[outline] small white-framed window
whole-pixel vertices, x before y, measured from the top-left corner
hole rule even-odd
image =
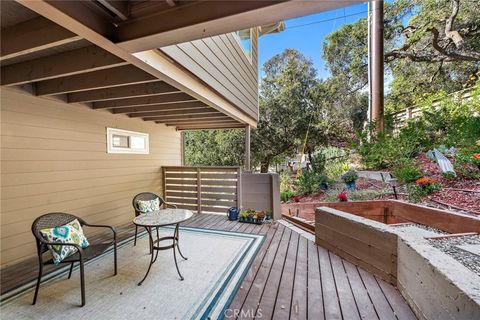
[[[107,153],[111,153],[138,154],[149,154],[149,136],[147,133],[143,133],[107,127]]]

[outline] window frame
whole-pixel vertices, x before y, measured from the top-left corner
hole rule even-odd
[[[114,128],[107,127],[106,130],[107,154],[149,154],[149,134],[140,132],[126,130]],[[128,136],[129,147],[115,147],[113,144],[113,136]],[[138,137],[143,138],[146,146],[142,149],[135,149],[130,147],[130,141],[131,137]]]

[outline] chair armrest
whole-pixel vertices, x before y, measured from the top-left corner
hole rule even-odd
[[[117,234],[115,228],[111,226],[105,225],[99,225],[84,223],[84,226],[92,227],[105,228],[109,228],[113,233],[114,239],[116,243],[116,238]]]
[[[167,207],[175,208],[176,210],[177,206],[175,204],[167,203],[169,202],[164,202],[164,205]]]

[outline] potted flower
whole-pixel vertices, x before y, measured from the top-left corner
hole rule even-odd
[[[480,171],[480,153],[476,153],[472,155],[472,163],[476,165]]]
[[[256,219],[255,223],[260,224],[262,224],[265,218],[265,212],[263,211],[258,211],[256,214]]]
[[[338,194],[337,197],[338,198],[340,202],[347,202],[348,200],[347,194],[346,192],[342,192]]]
[[[266,210],[265,213],[265,219],[267,220],[271,220],[273,219],[273,215],[271,210]]]
[[[353,170],[348,170],[343,176],[342,174],[342,179],[346,185],[348,190],[349,189],[352,190],[356,188],[356,181],[358,178],[358,174],[357,172]]]
[[[239,214],[239,221],[241,222],[245,222],[248,216],[248,212],[246,211],[241,211]]]

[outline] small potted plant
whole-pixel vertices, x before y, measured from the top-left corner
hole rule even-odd
[[[265,218],[265,212],[263,211],[259,211],[257,212],[256,213],[256,218],[255,223],[258,224],[262,224]]]
[[[266,210],[265,213],[265,220],[271,220],[273,219],[273,215],[271,210]]]
[[[356,182],[358,179],[358,174],[357,172],[353,170],[348,170],[343,176],[342,174],[342,179],[346,185],[348,190],[354,190],[356,187]]]
[[[247,222],[248,216],[248,210],[244,210],[239,213],[239,221],[242,222]]]
[[[247,216],[247,222],[253,222],[255,214],[255,211],[250,209],[246,211],[248,212]]]

